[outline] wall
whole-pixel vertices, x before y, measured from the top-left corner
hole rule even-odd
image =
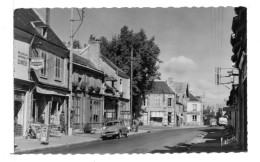
[[[58,56],[55,56],[55,54],[41,50],[40,48],[38,51],[40,57],[42,52],[46,53],[47,57],[47,59],[46,63],[47,69],[46,76],[41,76],[41,70],[34,70],[36,75],[40,82],[45,83],[43,84],[48,84],[56,86],[60,86],[64,88],[68,88],[68,71],[67,66],[68,62],[68,58],[64,58],[58,57],[61,58],[61,78],[59,79],[55,78],[55,58]]]
[[[187,124],[198,125],[202,125],[203,123],[202,119],[201,121],[202,117],[202,103],[200,102],[196,102],[188,101],[187,104],[187,117],[186,122]],[[193,110],[193,104],[196,104],[197,106],[197,110],[196,112],[194,111]],[[197,121],[193,121],[192,116],[193,115],[197,115]]]
[[[171,121],[173,124],[175,119],[174,117],[175,111],[174,113],[175,103],[174,105],[175,99],[175,95],[173,94],[148,94],[146,98],[145,105],[142,105],[142,110],[148,112],[148,123],[150,123],[151,125],[150,119],[151,115],[151,111],[158,111],[165,112],[164,118],[164,122],[167,122],[168,118],[168,112],[172,112],[171,117]],[[171,106],[168,106],[168,98],[172,98],[171,102]],[[159,101],[159,105],[156,105],[156,100]],[[163,96],[165,96],[165,100],[163,104]],[[145,121],[144,123],[146,123]]]

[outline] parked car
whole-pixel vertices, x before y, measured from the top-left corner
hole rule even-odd
[[[213,118],[210,118],[210,126],[217,126],[217,119],[215,117],[211,117]]]
[[[228,125],[228,121],[227,118],[223,117],[220,117],[219,120],[219,126],[227,126]]]
[[[101,132],[101,136],[102,140],[104,140],[108,138],[121,138],[123,134],[126,138],[128,135],[128,131],[127,127],[123,121],[115,120],[116,121],[111,121],[104,123],[104,125]]]

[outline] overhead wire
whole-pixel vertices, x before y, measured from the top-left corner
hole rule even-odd
[[[96,15],[94,11],[90,10],[88,11],[93,14],[91,15],[94,16],[96,19],[96,21],[97,19],[102,29],[112,37],[113,35],[113,33],[107,26],[104,22],[104,20],[100,20],[102,19]]]
[[[93,14],[88,11],[90,10],[86,11],[89,13],[87,14],[90,22],[94,24],[95,28],[97,29],[99,33],[103,33],[100,35],[108,35],[108,32],[104,30],[105,29],[101,27],[103,26],[99,25],[101,24],[97,22],[92,15]]]

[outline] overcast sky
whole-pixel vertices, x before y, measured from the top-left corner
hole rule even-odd
[[[230,68],[232,64],[230,58],[232,54],[232,48],[230,41],[232,19],[235,15],[232,7],[226,8],[131,8],[85,9],[85,15],[83,23],[75,36],[82,44],[87,43],[90,33],[97,37],[104,36],[109,39],[113,36],[119,34],[121,26],[126,25],[136,33],[143,27],[149,39],[155,35],[155,43],[159,46],[161,53],[159,57],[163,62],[160,66],[161,79],[166,81],[170,76],[176,81],[188,82],[190,86],[190,90],[196,95],[202,95],[205,91],[205,100],[206,104],[224,104],[224,98],[228,98],[230,90],[223,86],[215,86],[215,67],[219,67]],[[51,9],[51,17],[50,22],[53,29],[62,41],[68,41],[70,33],[70,21],[71,9]],[[76,8],[74,11],[74,19],[79,18]],[[44,18],[45,10],[41,9],[38,11]],[[74,23],[74,29],[75,31],[79,23]],[[226,70],[222,70],[222,75],[226,75]],[[222,82],[229,82],[227,79]]]

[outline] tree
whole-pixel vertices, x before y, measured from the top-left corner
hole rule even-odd
[[[81,49],[82,47],[79,40],[73,40],[73,49]]]
[[[135,33],[126,26],[123,26],[120,31],[120,33],[118,36],[114,36],[110,42],[105,37],[101,37],[100,42],[101,40],[101,53],[108,58],[115,64],[120,68],[127,74],[130,76],[131,70],[130,68],[131,64],[131,48],[133,48],[133,112],[138,116],[141,109],[142,100],[144,100],[147,93],[153,88],[153,84],[154,80],[160,78],[160,74],[158,71],[159,68],[158,63],[162,62],[158,59],[160,52],[159,46],[155,44],[155,38],[148,39],[146,35],[144,30],[142,28],[139,32]]]

